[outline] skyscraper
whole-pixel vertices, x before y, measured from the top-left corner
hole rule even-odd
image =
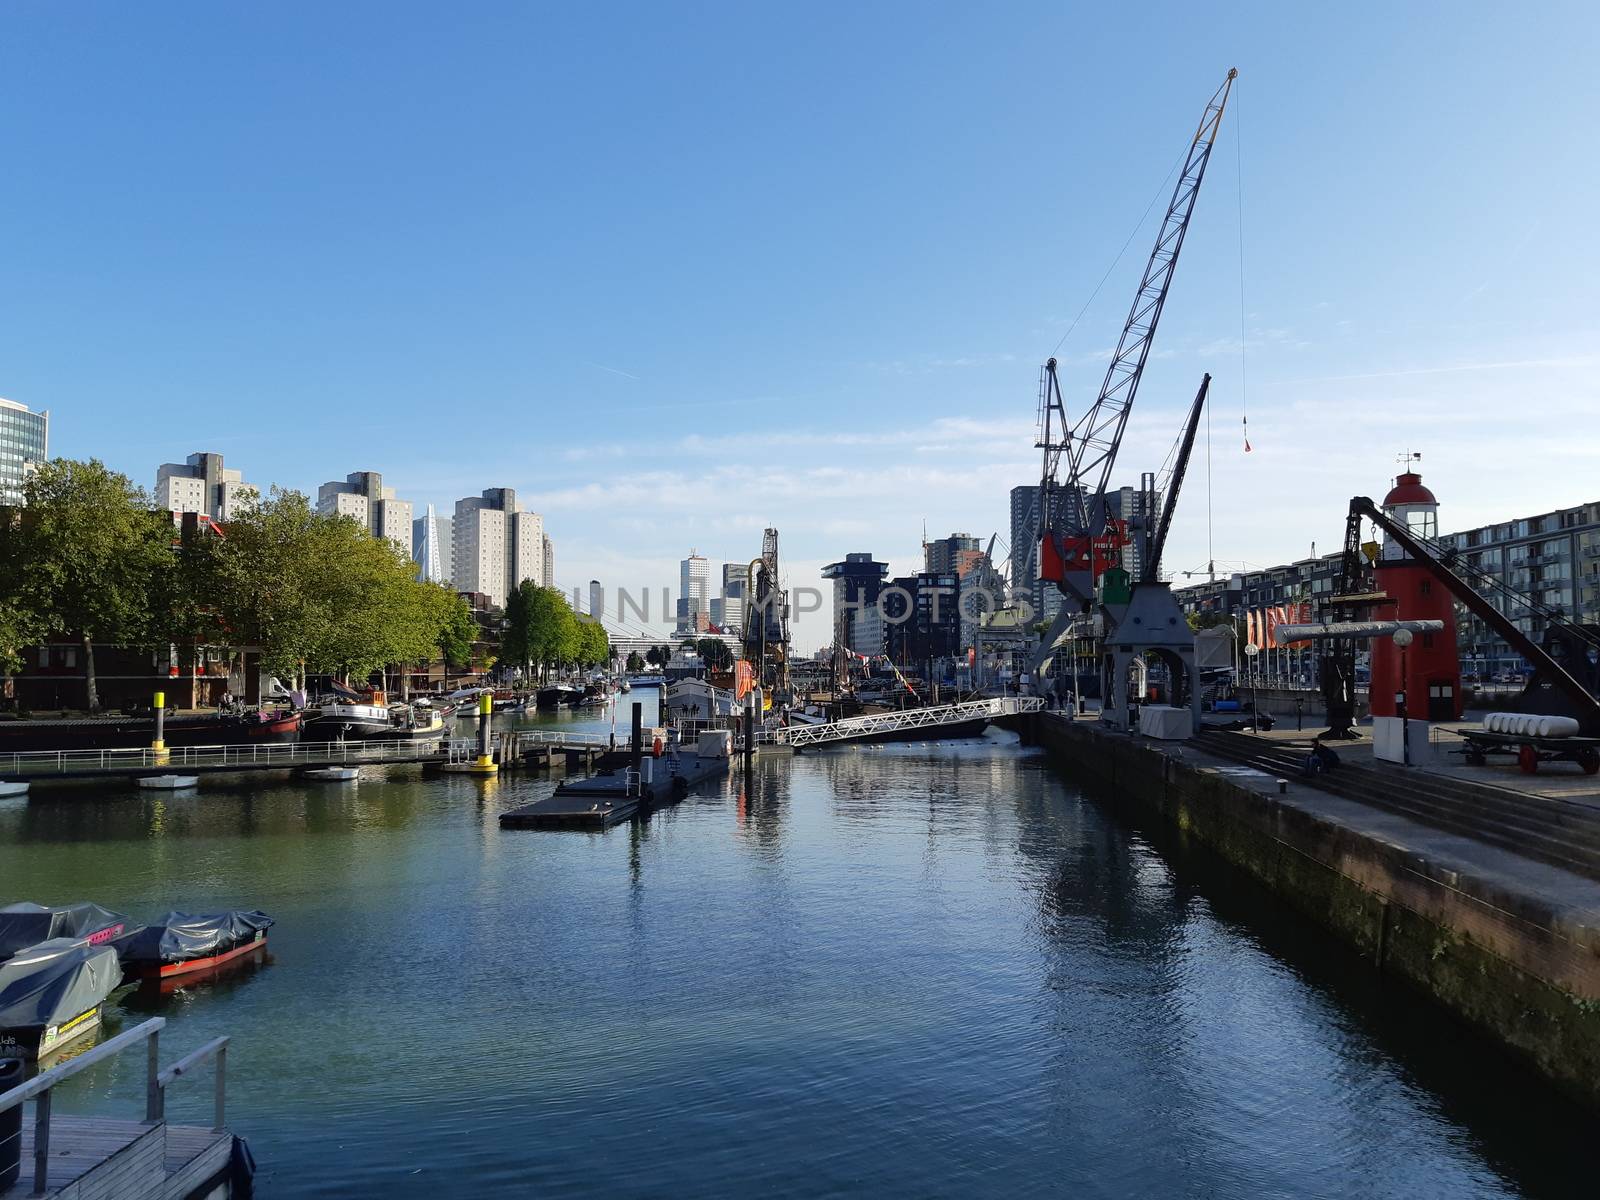
[[[677,605],[677,627],[680,632],[704,631],[710,625],[711,615],[709,580],[710,576],[709,560],[691,549],[691,554],[680,563],[680,587]]]
[[[960,564],[964,560],[960,557],[963,552],[981,552],[982,547],[978,538],[964,533],[954,533],[948,537],[925,543],[924,548],[925,563],[924,570],[928,572],[947,573],[957,571]]]
[[[453,522],[451,518],[436,515],[433,504],[427,504],[424,517],[416,518],[412,523],[412,556],[418,565],[418,579],[453,586],[454,569]]]
[[[317,508],[320,514],[348,516],[367,528],[375,536],[388,538],[410,554],[412,537],[412,503],[397,499],[393,488],[384,487],[382,474],[364,471],[349,474],[344,482],[328,482],[319,487]]]
[[[0,505],[20,505],[23,501],[23,487],[31,469],[48,460],[48,411],[35,413],[19,403],[0,398]]]
[[[496,606],[503,606],[510,591],[529,578],[542,587],[550,580],[545,567],[553,562],[553,552],[544,533],[541,514],[525,512],[517,501],[514,488],[490,488],[477,497],[465,497],[456,503],[453,524],[455,586],[458,591],[483,594]]]
[[[207,452],[198,452],[188,456],[184,464],[165,463],[158,468],[156,483],[156,504],[174,513],[196,512],[218,521],[229,521],[245,504],[253,502],[260,494],[257,488],[243,481],[239,471],[225,468],[223,455]]]

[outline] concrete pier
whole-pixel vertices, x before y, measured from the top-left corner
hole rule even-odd
[[[1600,1108],[1600,881],[1317,788],[1305,782],[1253,769],[1189,743],[1178,745],[1107,732],[1093,722],[1046,712],[1023,718],[1025,736],[1038,742],[1077,779],[1118,806],[1159,819],[1241,868],[1372,960],[1377,969],[1407,983],[1491,1037],[1566,1091]]]

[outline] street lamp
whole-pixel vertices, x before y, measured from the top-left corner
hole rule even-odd
[[[1252,717],[1252,732],[1259,733],[1259,723],[1257,699],[1255,660],[1261,649],[1254,642],[1250,642],[1244,647],[1250,666]]]
[[[1409,732],[1407,699],[1408,693],[1407,650],[1414,637],[1412,631],[1402,627],[1393,634],[1393,643],[1400,649],[1401,661],[1400,688],[1395,697],[1396,704],[1402,719],[1403,765],[1409,765]]]

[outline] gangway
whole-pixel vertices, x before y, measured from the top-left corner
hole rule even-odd
[[[1041,711],[1045,705],[1045,698],[1036,696],[1022,696],[985,699],[931,707],[915,708],[851,718],[821,724],[788,726],[774,731],[772,740],[777,744],[799,747],[846,741],[904,730],[960,724],[980,719],[1001,717]]]

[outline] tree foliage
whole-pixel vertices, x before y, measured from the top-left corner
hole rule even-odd
[[[94,668],[94,643],[146,645],[164,633],[162,580],[175,569],[171,519],[151,509],[150,499],[127,477],[107,468],[98,460],[56,459],[41,465],[25,482],[25,511],[17,515],[7,534],[8,557],[17,576],[7,598],[16,637],[72,636],[81,640],[85,653],[88,709],[99,708]]]
[[[719,671],[732,669],[734,662],[733,654],[725,642],[718,638],[704,636],[695,643],[694,649],[706,666]]]
[[[626,670],[632,674],[637,674],[643,671],[645,665],[645,661],[638,651],[631,651],[626,660]]]

